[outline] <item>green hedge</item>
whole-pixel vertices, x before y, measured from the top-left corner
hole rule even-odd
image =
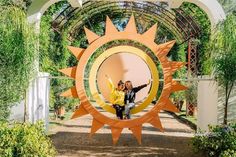
[[[218,157],[235,157],[236,155],[236,122],[235,124],[231,124],[227,126],[210,126],[209,129],[209,133],[203,132],[202,132],[194,137],[192,143],[195,151],[201,151],[205,153],[209,156]]]
[[[36,124],[15,124],[11,126],[10,127],[8,123],[1,123],[0,121],[0,156],[3,157],[51,157],[55,156],[56,152],[49,138],[46,136],[43,123],[40,122]]]

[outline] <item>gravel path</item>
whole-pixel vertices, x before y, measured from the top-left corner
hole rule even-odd
[[[163,133],[157,130],[148,124],[143,124],[142,139],[142,145],[138,144],[135,138],[132,134],[129,129],[124,129],[118,142],[114,147],[112,144],[111,132],[109,126],[106,126],[99,130],[93,137],[94,138],[89,138],[89,134],[92,121],[92,117],[88,115],[77,119],[65,121],[49,131],[52,132],[51,138],[58,152],[58,157],[82,157],[86,156],[90,157],[119,156],[143,156],[149,157],[153,156],[158,157],[201,157],[201,155],[197,154],[192,151],[190,143],[194,133],[194,131],[189,127],[175,119],[169,114],[165,112],[161,112],[160,116],[162,124],[166,132]]]

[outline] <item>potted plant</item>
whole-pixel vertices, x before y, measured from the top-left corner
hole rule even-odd
[[[192,116],[196,113],[197,109],[196,111],[197,105],[197,83],[195,82],[190,82],[192,83],[188,86],[188,90],[186,90],[185,95],[186,95],[186,99],[187,103],[186,102],[187,108],[187,115]]]
[[[181,91],[181,92],[174,93],[172,96],[173,101],[176,106],[177,107],[179,111],[181,111],[184,103],[185,97],[185,93]]]
[[[54,110],[55,118],[57,119],[58,118],[63,119],[64,118],[65,110],[65,106],[66,102],[65,98],[58,96],[56,96],[56,100],[54,104]]]

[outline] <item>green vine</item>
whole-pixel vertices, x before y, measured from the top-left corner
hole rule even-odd
[[[6,5],[5,3],[1,3],[0,10],[0,64],[0,71],[1,75],[0,80],[0,88],[1,86],[0,95],[0,120],[6,120],[9,115],[11,106],[16,103],[22,100],[26,90],[28,87],[30,79],[34,76],[34,61],[36,57],[36,45],[37,37],[34,32],[34,28],[33,28],[28,24],[25,12],[20,8],[16,7],[12,5]]]

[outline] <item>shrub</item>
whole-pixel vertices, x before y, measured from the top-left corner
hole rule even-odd
[[[0,125],[0,156],[5,157],[50,157],[55,156],[56,152],[51,142],[47,136],[46,136],[43,123],[40,122],[36,124],[30,124],[26,123],[22,124],[15,124],[11,126],[10,127],[9,123],[5,123],[1,122]]]
[[[220,155],[220,157],[235,157],[236,155],[236,151],[235,150],[231,150],[230,149],[223,151]]]
[[[219,156],[224,157],[228,157],[232,156],[232,157],[236,156],[236,124],[230,124],[227,126],[210,126],[209,128],[209,132],[210,133],[202,132],[194,137],[192,143],[195,150],[196,151],[202,151],[206,153],[207,153],[208,156],[218,157]]]

